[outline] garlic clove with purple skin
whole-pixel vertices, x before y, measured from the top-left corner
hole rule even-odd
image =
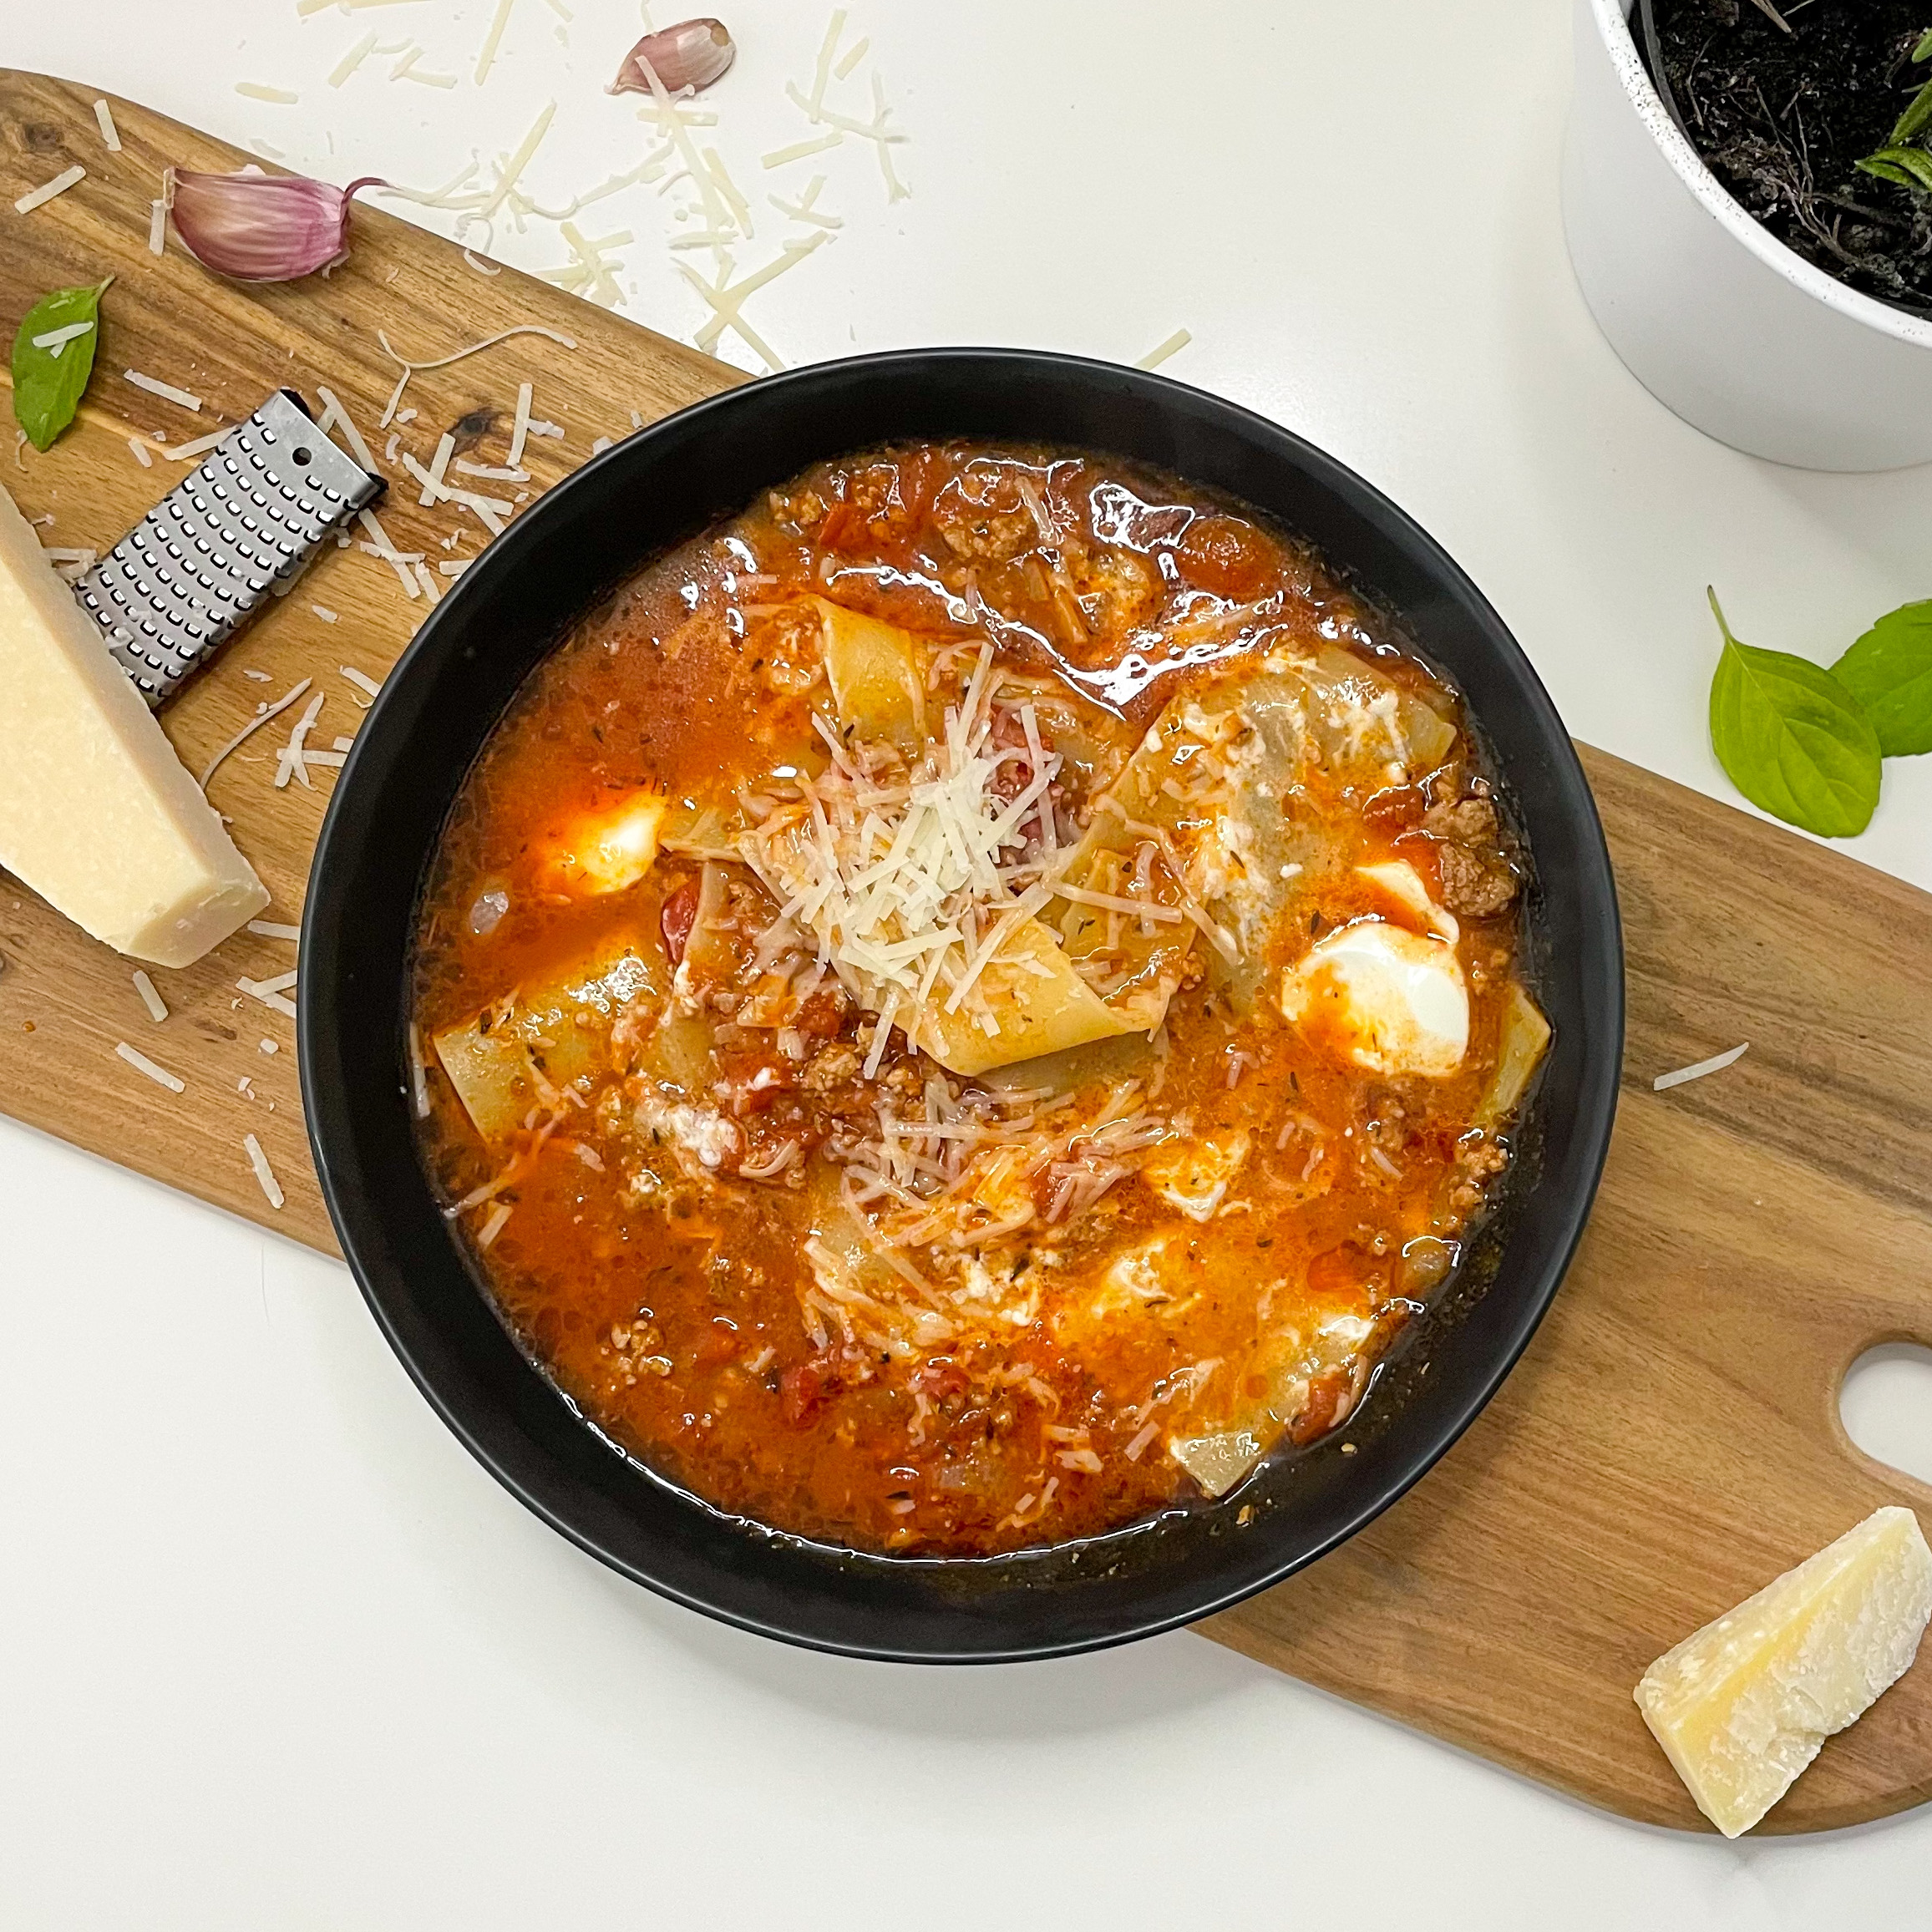
[[[310,178],[245,171],[231,175],[168,170],[163,186],[177,236],[191,256],[215,273],[236,281],[256,282],[289,281],[333,266],[347,256],[350,200],[361,188],[384,185],[375,177],[359,179],[343,190]]]
[[[675,95],[687,89],[695,93],[710,86],[728,69],[735,58],[735,43],[721,21],[699,17],[646,35],[629,51],[606,92],[652,92],[647,68],[655,74],[667,93]]]

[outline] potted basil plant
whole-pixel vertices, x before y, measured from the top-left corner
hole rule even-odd
[[[1647,0],[1635,34],[1625,0],[1574,0],[1577,74],[1563,170],[1563,205],[1571,258],[1590,311],[1621,359],[1659,399],[1701,429],[1746,452],[1810,469],[1874,471],[1932,460],[1932,0]]]

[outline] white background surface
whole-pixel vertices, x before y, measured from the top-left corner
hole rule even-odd
[[[1057,1665],[946,1674],[810,1658],[713,1626],[613,1578],[530,1518],[472,1463],[412,1391],[339,1267],[0,1123],[0,1923],[25,1929],[489,1929],[563,1925],[1274,1927],[1373,1920],[1441,1927],[1772,1927],[1924,1920],[1932,1813],[1816,1840],[1722,1845],[1602,1817],[1184,1635]],[[780,84],[809,77],[825,11],[780,0],[733,0],[740,65],[714,94],[719,148],[755,205],[824,170],[839,238],[747,307],[789,360],[928,342],[1012,342],[1133,359],[1184,325],[1195,341],[1166,368],[1307,433],[1393,494],[1457,554],[1514,626],[1579,736],[1722,796],[1702,726],[1714,644],[1701,588],[1715,580],[1747,639],[1829,659],[1879,612],[1932,590],[1932,470],[1841,479],[1776,469],[1709,444],[1650,401],[1597,337],[1567,271],[1556,203],[1569,28],[1558,0],[1258,0],[1160,6],[1146,0],[865,0],[852,9],[911,143],[897,153],[913,199],[887,209],[870,153],[854,146],[766,175],[757,158],[805,132]],[[529,179],[550,200],[597,184],[641,155],[635,108],[599,90],[638,27],[632,0],[576,0],[565,45],[545,0],[519,0],[495,72],[470,84],[489,0],[436,0],[298,21],[292,0],[13,0],[0,18],[0,62],[85,79],[319,173],[439,185],[469,153],[513,146],[546,99],[560,112]],[[628,313],[687,335],[703,311],[668,265],[669,203],[641,186],[586,213],[591,234],[629,226]],[[1861,857],[1932,887],[1932,759],[1894,766]],[[1932,1453],[1896,1402],[1911,1363],[1866,1378],[1853,1426],[1901,1462]],[[323,76],[372,23],[461,85],[392,84],[374,60],[338,92]],[[494,245],[522,266],[561,264],[555,231],[540,222]],[[240,79],[297,90],[292,107],[238,97]],[[870,60],[841,92],[863,114]],[[738,263],[768,259],[777,216]]]

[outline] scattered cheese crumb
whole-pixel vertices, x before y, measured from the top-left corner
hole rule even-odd
[[[420,478],[423,486],[418,500],[422,507],[430,507],[436,502],[442,491],[448,465],[454,452],[454,438],[453,433],[444,432],[440,438],[428,472]]]
[[[358,520],[368,534],[381,548],[377,553],[391,564],[409,598],[413,601],[421,594],[401,555],[391,542],[386,531],[373,511],[363,510],[357,512]]]
[[[297,93],[262,84],[244,81],[234,84],[234,92],[245,97],[274,104],[295,104],[300,98]]]
[[[201,399],[185,390],[130,368],[124,371],[124,379],[134,386],[193,412],[199,412],[202,407]]]
[[[96,99],[93,104],[94,110],[104,145],[112,152],[122,152],[122,144],[108,102],[104,98]]]
[[[151,202],[148,246],[150,253],[158,257],[164,253],[167,211],[165,199],[156,199]]]
[[[133,984],[153,1020],[157,1023],[164,1022],[169,1017],[169,1010],[149,975],[143,970],[135,970],[132,975]]]
[[[812,155],[822,152],[840,145],[843,139],[842,133],[834,131],[823,136],[799,142],[766,154],[761,157],[761,165],[768,171]]]
[[[1696,1063],[1659,1076],[1653,1082],[1653,1092],[1662,1092],[1727,1067],[1740,1059],[1747,1050],[1749,1042],[1745,1042],[1730,1050]]]
[[[377,47],[378,34],[373,30],[347,52],[327,76],[327,84],[332,88],[340,89]]]
[[[63,171],[42,185],[18,197],[14,203],[17,211],[23,214],[33,212],[66,191],[85,178],[86,171],[84,166],[75,165]]]
[[[312,613],[324,622],[332,625],[339,621],[338,613],[328,607],[317,604],[311,606]]]
[[[474,83],[479,86],[483,84],[494,59],[510,18],[515,0],[498,0],[497,8],[479,53],[474,75]]]
[[[200,776],[199,783],[204,792],[215,772],[227,757],[258,729],[292,704],[309,689],[312,680],[306,677],[273,705],[266,705],[260,708],[256,716],[216,752]]]
[[[368,445],[345,407],[327,387],[318,384],[317,392],[325,408],[325,415],[320,427],[325,435],[332,423],[340,425],[359,464],[368,473],[377,474],[377,465]]]
[[[218,430],[205,436],[172,448],[164,446],[163,453],[174,461],[185,462],[198,459],[218,445],[229,432],[226,430]]]
[[[287,997],[284,988],[296,984],[297,974],[290,973],[269,981],[259,981],[246,978],[239,979],[235,983],[239,991],[290,1017],[296,1017],[297,1010],[293,1001]]]
[[[305,751],[307,738],[326,701],[326,692],[316,692],[292,728],[289,739],[278,754],[275,787],[284,789],[292,778],[305,789],[312,789],[307,770],[310,760]]]
[[[33,347],[48,351],[52,359],[58,360],[68,342],[94,331],[94,322],[89,320],[66,325],[30,338]]]
[[[117,1042],[115,1052],[119,1057],[154,1081],[176,1093],[185,1093],[185,1083],[159,1065],[126,1042]]]
[[[128,448],[143,469],[152,469],[153,464],[146,445],[139,437],[130,436],[128,439]]]
[[[272,1039],[263,1037],[259,1042],[259,1049],[264,1054],[271,1056],[279,1052],[278,1043]]]
[[[534,389],[530,383],[525,382],[520,384],[507,464],[511,468],[520,467],[523,459],[525,445],[529,432]]]
[[[284,1206],[284,1194],[256,1136],[251,1133],[245,1137],[243,1144],[251,1166],[265,1196],[272,1208],[279,1210]]]
[[[1184,328],[1177,330],[1138,360],[1135,366],[1141,370],[1153,371],[1192,341],[1190,332]]]

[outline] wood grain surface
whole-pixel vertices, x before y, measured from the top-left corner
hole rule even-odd
[[[1409,1496],[1335,1555],[1203,1630],[1252,1656],[1632,1818],[1692,1828],[1701,1822],[1640,1722],[1630,1690],[1658,1653],[1884,1503],[1904,1502],[1932,1524],[1932,1491],[1862,1457],[1843,1435],[1837,1396],[1846,1367],[1879,1341],[1932,1341],[1932,897],[1601,753],[1585,752],[1615,856],[1626,925],[1630,1013],[1622,1110],[1597,1210],[1572,1274],[1524,1362],[1473,1428]],[[397,372],[376,337],[423,360],[507,328],[537,323],[573,337],[575,349],[525,337],[411,382],[402,445],[425,461],[445,428],[474,461],[501,464],[519,381],[566,435],[529,444],[533,493],[586,459],[592,444],[739,379],[718,363],[515,273],[479,274],[450,245],[358,205],[351,260],[328,279],[251,291],[214,281],[170,243],[160,261],[145,251],[149,207],[165,165],[235,168],[246,156],[125,102],[113,103],[125,151],[104,150],[87,89],[0,69],[0,315],[7,331],[47,289],[114,274],[84,420],[47,454],[0,455],[0,474],[49,545],[106,549],[183,473],[160,454],[144,469],[128,441],[160,430],[174,444],[245,417],[276,384],[334,390],[369,439]],[[333,1250],[302,1131],[291,1023],[235,989],[295,964],[287,943],[243,934],[187,972],[153,972],[171,1016],[150,1022],[122,961],[0,878],[0,1104],[13,1116],[317,1247]],[[360,701],[339,666],[382,677],[425,611],[378,557],[334,550],[165,715],[190,769],[303,677],[329,694],[312,743],[353,732]],[[1932,1797],[1932,1666],[1922,1665],[1824,1753],[1761,1830],[1811,1831],[1879,1817]],[[327,789],[272,789],[278,720],[222,765],[209,789],[276,897],[269,918],[295,921]],[[397,464],[384,463],[395,486],[378,512],[398,545],[435,561],[476,553],[484,533],[440,547],[469,518],[423,508]],[[1653,1076],[1747,1039],[1751,1052],[1726,1073],[1656,1096]],[[76,160],[89,170],[79,186],[28,217],[12,200]],[[241,1151],[246,1133],[260,1137],[288,1198],[271,1210]],[[203,397],[197,417],[127,384],[131,367]],[[188,1083],[175,1097],[114,1056],[124,1039]]]

